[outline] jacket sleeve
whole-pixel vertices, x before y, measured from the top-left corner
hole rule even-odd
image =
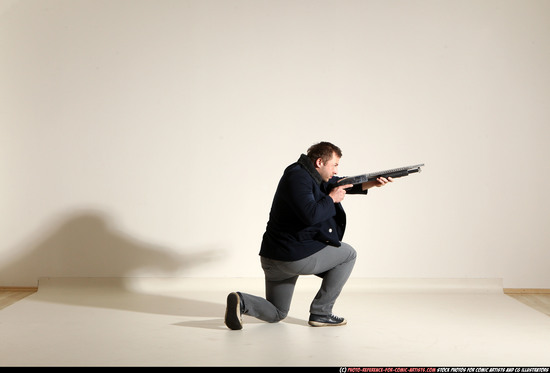
[[[334,202],[332,198],[326,194],[322,193],[320,189],[309,176],[305,177],[297,173],[290,176],[287,181],[292,186],[287,189],[286,194],[290,205],[294,212],[306,226],[311,226],[317,224],[331,218],[336,214],[336,210]]]
[[[365,194],[365,196],[368,192],[368,188],[367,190],[362,190],[362,184],[355,184],[354,186],[346,191],[347,194]]]
[[[367,190],[363,190],[362,188],[362,184],[356,184],[350,188],[346,190],[346,194],[362,194],[366,195],[368,192],[368,188]],[[331,190],[335,187],[337,182],[345,177],[339,177],[335,176],[329,180],[328,185],[329,185],[327,189],[330,191]]]

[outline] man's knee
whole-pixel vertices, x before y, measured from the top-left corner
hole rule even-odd
[[[287,317],[288,313],[287,311],[277,310],[275,317],[275,318],[270,322],[275,323],[279,322],[283,320]]]
[[[348,261],[352,261],[356,260],[357,256],[357,252],[352,246],[348,244],[342,243],[343,248],[348,251]]]

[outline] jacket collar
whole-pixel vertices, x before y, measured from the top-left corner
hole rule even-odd
[[[318,185],[321,185],[322,181],[323,181],[320,174],[319,173],[315,168],[313,162],[304,154],[302,154],[298,160],[297,163],[301,165],[312,177]]]

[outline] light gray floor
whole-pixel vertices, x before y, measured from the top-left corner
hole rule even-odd
[[[244,330],[231,332],[224,326],[225,298],[229,291],[240,290],[263,295],[262,279],[111,279],[65,278],[41,279],[38,292],[0,311],[0,366],[359,366],[363,367],[456,366],[550,366],[550,318],[504,295],[498,282],[490,280],[386,280],[350,279],[336,305],[334,312],[350,320],[344,327],[316,328],[307,326],[308,306],[320,281],[314,277],[300,277],[288,319],[278,324],[268,324],[246,317]]]

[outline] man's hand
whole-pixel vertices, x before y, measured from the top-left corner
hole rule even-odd
[[[390,177],[386,179],[385,177],[380,177],[375,180],[363,183],[362,186],[362,190],[366,190],[371,188],[374,187],[380,187],[385,185],[390,182],[393,182],[393,178]]]
[[[331,190],[331,191],[328,195],[333,199],[334,203],[338,203],[342,201],[344,198],[346,194],[346,190],[345,189],[353,187],[353,184],[350,184],[346,185],[339,186]]]

